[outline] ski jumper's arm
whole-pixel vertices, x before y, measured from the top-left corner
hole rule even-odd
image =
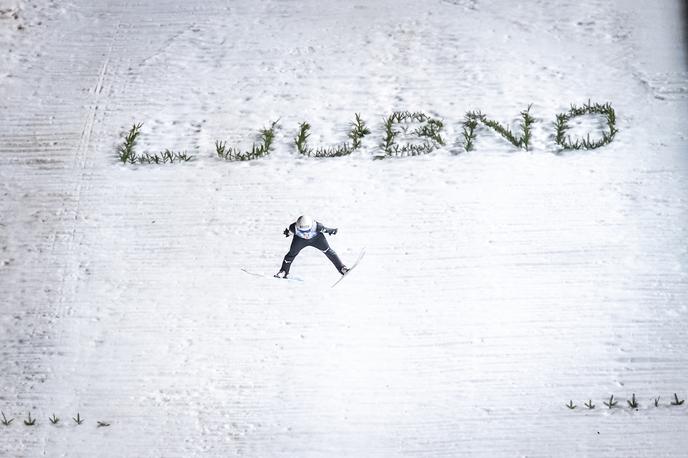
[[[290,234],[295,234],[295,223],[293,223],[287,227],[283,232],[284,236],[289,238]]]
[[[337,228],[329,228],[318,222],[316,222],[316,231],[319,233],[327,233],[325,234],[333,235],[337,233]]]

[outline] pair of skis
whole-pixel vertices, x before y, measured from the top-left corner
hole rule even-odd
[[[348,271],[339,278],[331,287],[333,288],[347,276],[353,271],[363,258],[365,254],[365,249],[363,249],[356,260],[351,266]],[[252,272],[244,268],[240,269],[246,273],[252,276],[267,278],[267,276],[263,274]],[[302,282],[303,280],[297,277],[290,277],[284,278],[275,276],[275,278],[279,278],[294,281]]]

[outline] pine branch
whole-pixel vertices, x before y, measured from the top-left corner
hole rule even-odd
[[[633,393],[632,398],[632,400],[627,400],[627,402],[630,408],[636,409],[640,406],[639,405],[636,399],[635,393]]]
[[[9,426],[14,420],[14,418],[12,418],[8,420],[5,415],[4,412],[0,411],[2,418],[1,423],[5,426]]]
[[[31,417],[31,413],[29,411],[28,415],[28,419],[23,421],[26,426],[34,426],[36,423],[36,419]]]
[[[603,404],[607,406],[610,409],[616,406],[617,405],[617,401],[614,400],[614,395],[612,394],[608,402],[603,402]]]
[[[122,144],[117,149],[119,160],[123,163],[133,164],[137,162],[137,155],[135,151],[136,145],[143,123],[133,124],[133,125],[126,136]]]
[[[675,406],[679,406],[683,404],[685,400],[679,400],[679,399],[676,393],[674,393],[674,401],[671,402],[671,405]]]
[[[79,413],[78,412],[76,417],[72,417],[73,421],[78,425],[81,425],[84,421],[85,420],[81,418]]]

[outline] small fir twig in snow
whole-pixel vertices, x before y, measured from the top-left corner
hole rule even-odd
[[[135,148],[142,124],[138,123],[133,125],[126,136],[122,144],[118,148],[118,155],[121,162],[126,163],[135,164],[137,161],[137,155],[135,151]]]
[[[529,150],[531,135],[531,126],[536,120],[529,114],[532,104],[530,104],[527,109],[521,112],[522,121],[521,128],[522,133],[521,138],[521,146],[527,151]]]
[[[310,136],[310,130],[311,126],[307,122],[303,122],[299,125],[299,129],[297,135],[294,140],[295,145],[298,152],[303,155],[310,156],[312,151],[312,149],[308,147],[308,139]]]
[[[0,411],[2,418],[1,423],[5,426],[9,426],[14,420],[14,418],[11,418],[8,420],[5,415],[4,412]]]
[[[679,400],[679,399],[676,393],[674,393],[674,401],[671,402],[671,405],[675,406],[679,406],[683,404],[685,400]]]
[[[84,421],[85,420],[81,418],[79,413],[78,412],[76,417],[72,417],[73,421],[78,425],[81,425]]]
[[[636,399],[635,393],[632,394],[632,398],[631,400],[627,400],[627,402],[630,408],[636,409],[640,406],[639,405]]]
[[[36,419],[31,417],[31,412],[29,412],[28,415],[28,419],[23,421],[26,426],[34,426],[36,423]]]
[[[478,123],[477,119],[481,116],[480,112],[468,112],[465,117],[463,124],[462,134],[464,141],[464,149],[468,152],[473,150],[475,137],[476,137],[475,130],[477,127]]]
[[[362,139],[367,135],[371,133],[370,129],[366,125],[365,121],[360,117],[360,114],[356,113],[354,122],[352,123],[351,130],[348,135],[352,141],[352,145],[354,150],[360,148]]]
[[[613,393],[610,397],[608,402],[603,402],[603,404],[607,406],[610,409],[616,406],[617,405],[617,401],[614,400],[614,396]]]

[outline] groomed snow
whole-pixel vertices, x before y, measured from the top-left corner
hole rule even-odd
[[[688,398],[688,166],[687,149],[688,79],[680,2],[608,1],[408,0],[350,1],[323,0],[207,1],[0,0],[0,410],[16,421],[0,430],[0,456],[210,456],[289,457],[612,456],[683,457],[688,449],[688,406],[669,407],[673,393]],[[445,120],[448,146],[424,157],[372,161],[382,137],[382,118],[394,110],[421,110]],[[340,230],[329,241],[347,263],[365,247],[368,253],[357,269],[333,290],[338,273],[317,250],[303,251],[291,270],[302,282],[272,280],[289,245],[281,231],[302,212]],[[613,103],[620,131],[611,145],[592,151],[557,153],[552,126],[556,113],[589,101]],[[461,122],[466,111],[478,109],[503,123],[512,122],[530,103],[536,120],[532,151],[520,151],[486,129],[479,132],[475,151],[461,152]],[[334,159],[297,158],[292,143],[299,121],[313,124],[312,146],[341,143],[356,112],[374,131],[354,156]],[[197,157],[192,163],[168,166],[126,166],[117,162],[115,150],[124,133],[134,122],[144,122],[140,150],[185,149]],[[280,119],[273,155],[250,163],[228,163],[214,157],[216,139],[248,147],[259,129]],[[614,410],[601,405],[612,393],[620,402]],[[641,404],[637,411],[625,404],[634,392]],[[22,423],[29,411],[39,422],[32,428]],[[53,412],[63,419],[56,428],[47,421]],[[70,418],[78,413],[87,420],[79,427]],[[590,398],[598,405],[593,411],[582,406]],[[241,268],[266,275],[266,279],[245,274]]]

